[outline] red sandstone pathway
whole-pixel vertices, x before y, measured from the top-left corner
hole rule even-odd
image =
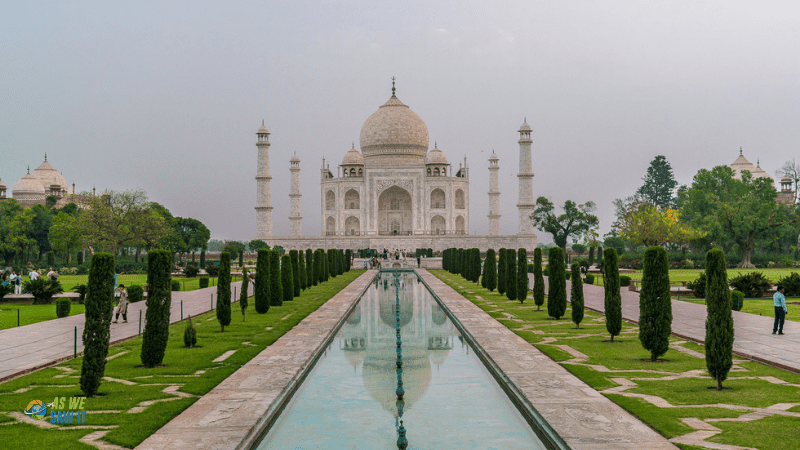
[[[79,355],[83,351],[82,336],[85,319],[84,314],[71,316],[0,331],[0,381],[44,367],[62,360],[71,359],[74,354],[75,332],[77,326],[77,351]],[[172,293],[170,322],[175,323],[181,320],[181,300],[183,303],[183,317],[194,316],[211,310],[213,294],[213,303],[216,308],[216,286],[192,291],[177,291]],[[123,324],[121,316],[118,324],[111,323],[111,342],[115,343],[139,335],[139,317],[141,312],[143,331],[146,301],[129,304],[127,312],[129,323]],[[231,283],[232,300],[238,300],[238,296],[233,296],[234,290],[240,290],[241,281]],[[252,284],[250,290],[252,296]]]
[[[774,317],[769,317],[734,311],[733,314],[735,331],[734,354],[800,373],[800,323],[787,321],[784,325],[784,335],[771,335]],[[705,338],[706,306],[673,299],[672,304],[672,331],[674,335],[702,343]],[[639,294],[623,288],[621,292],[623,320],[638,324],[639,316]],[[590,285],[584,285],[585,308],[604,313],[604,287]],[[800,315],[800,309],[789,306],[789,315]],[[532,287],[533,277],[531,273],[530,282]],[[571,283],[567,280],[567,291]],[[545,286],[547,286],[547,277],[545,277]]]

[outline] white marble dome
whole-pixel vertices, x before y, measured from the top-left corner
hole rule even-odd
[[[39,180],[30,173],[27,173],[24,177],[14,184],[12,188],[12,197],[23,206],[28,207],[32,206],[35,204],[44,202],[46,196],[44,187]]]
[[[420,117],[394,95],[364,122],[360,134],[360,144],[361,150],[366,158],[372,156],[407,155],[419,157],[419,164],[427,151],[429,139],[427,127]]]
[[[39,180],[44,189],[49,192],[51,185],[58,185],[60,189],[65,190],[69,193],[72,193],[65,178],[49,163],[45,156],[45,161],[32,172],[32,175]]]

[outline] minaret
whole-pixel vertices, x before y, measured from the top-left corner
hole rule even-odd
[[[290,233],[291,237],[300,237],[302,233],[301,196],[300,189],[300,181],[299,177],[300,171],[300,159],[295,153],[290,160],[291,184],[291,189],[289,194],[290,200],[290,214],[289,218],[290,222]]]
[[[272,215],[271,192],[270,187],[271,179],[269,165],[269,150],[270,144],[268,140],[269,132],[262,120],[262,125],[257,132],[257,141],[256,145],[258,149],[257,168],[256,180],[257,188],[256,210],[257,214],[257,228],[256,239],[269,240],[273,238]]]
[[[489,236],[496,236],[500,235],[500,212],[499,195],[500,197],[498,174],[499,169],[498,162],[499,159],[494,151],[489,159],[489,167],[490,189],[488,193],[489,197],[489,214],[487,215],[489,223],[488,232]]]
[[[519,218],[518,235],[534,235],[534,228],[530,217],[534,211],[535,207],[535,203],[533,197],[533,179],[531,153],[531,128],[525,119],[519,130],[520,138],[518,142],[520,146],[519,173],[518,172],[519,186],[519,194],[517,206],[519,214]]]

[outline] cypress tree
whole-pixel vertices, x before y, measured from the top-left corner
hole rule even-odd
[[[239,269],[240,267],[243,271],[244,269],[244,258],[243,260],[244,255],[244,251],[243,251],[239,253]]]
[[[534,252],[534,280],[533,295],[534,301],[537,306],[538,311],[544,303],[545,295],[544,282],[542,268],[542,251],[540,248],[536,248]]]
[[[292,272],[293,290],[292,288],[293,297],[299,297],[301,289],[300,277],[299,262],[299,258],[297,250],[291,250],[289,253],[291,264]]]
[[[241,288],[239,296],[239,304],[242,312],[243,322],[245,321],[245,313],[248,306],[249,275],[247,270],[243,268],[242,277],[242,281]]]
[[[481,278],[482,265],[482,261],[480,251],[477,247],[473,249],[474,267],[474,273],[473,275],[475,283],[479,283]]]
[[[481,282],[481,286],[484,288],[488,287],[487,286],[487,280],[488,260],[488,252],[487,250],[487,255],[483,265],[481,277],[480,276]]]
[[[330,263],[327,252],[324,250],[320,250],[320,254],[322,271],[322,281],[328,281],[330,277]]]
[[[498,278],[497,287],[499,295],[504,295],[506,291],[506,279],[507,275],[506,270],[506,249],[502,247],[499,251],[498,271]]]
[[[564,257],[564,251],[559,247],[553,247],[549,249],[548,260],[548,267],[549,271],[548,282],[548,315],[558,320],[566,313],[566,277]]]
[[[92,257],[87,286],[85,301],[85,324],[83,333],[84,355],[81,368],[80,385],[81,389],[88,398],[96,394],[103,379],[110,338],[110,326],[113,309],[115,260],[114,255],[107,253],[97,253]]]
[[[333,249],[329,249],[326,254],[327,270],[328,275],[331,279],[336,277],[335,264],[334,256],[333,255],[334,251]]]
[[[306,249],[306,277],[307,279],[306,284],[309,288],[318,284],[318,280],[315,276],[314,256],[312,249]]]
[[[321,249],[316,249],[314,255],[314,271],[317,282],[313,283],[316,285],[325,281],[323,270],[324,268],[324,264],[322,260],[323,258]]]
[[[205,269],[205,256],[206,252],[205,250],[201,250],[200,257],[200,267],[201,269]]]
[[[507,256],[506,271],[506,295],[509,300],[516,300],[517,296],[517,288],[516,251],[513,249],[507,249],[506,252]]]
[[[710,375],[717,381],[717,390],[722,390],[722,382],[726,379],[732,364],[732,350],[734,338],[734,325],[731,308],[726,269],[726,262],[724,254],[720,249],[711,249],[706,256],[706,302],[707,310],[705,348],[705,355],[706,365]]]
[[[611,342],[614,343],[614,336],[619,335],[622,327],[621,298],[619,280],[618,256],[615,248],[606,248],[604,253],[603,270],[604,296],[604,308],[606,320],[606,327],[611,336]]]
[[[570,298],[572,310],[571,311],[572,321],[576,324],[576,328],[578,328],[584,317],[584,299],[583,282],[579,263],[576,261],[571,264],[571,294]]]
[[[307,284],[306,265],[304,255],[304,251],[300,250],[298,253],[298,271],[300,280],[300,284],[301,290],[305,290],[307,288]]]
[[[588,262],[590,267],[594,262],[595,256],[595,247],[593,246],[592,245],[589,249]]]
[[[279,251],[272,249],[270,255],[270,306],[282,306],[284,296],[283,289],[283,285],[281,279],[281,274],[280,255]]]
[[[282,256],[281,265],[281,280],[283,288],[283,301],[291,301],[294,297],[294,290],[295,286],[293,278],[293,273],[294,271],[292,261],[290,255],[286,254]]]
[[[655,361],[668,350],[672,319],[669,274],[669,265],[667,253],[662,246],[652,246],[645,251],[643,266],[642,285],[640,297],[639,339],[643,347],[651,353],[651,361]]]
[[[162,363],[169,337],[169,332],[171,297],[171,279],[172,253],[167,250],[151,250],[148,255],[148,272],[147,276],[148,294],[146,302],[146,322],[143,334],[141,358],[142,364],[147,367],[154,367]]]
[[[221,327],[221,332],[224,332],[224,326],[231,324],[231,257],[229,252],[222,252],[220,255],[220,269],[217,287],[217,294],[216,315]]]
[[[518,299],[522,304],[527,297],[529,280],[527,270],[527,253],[525,248],[519,248],[518,252],[517,271],[516,277],[517,283],[516,291],[517,301]]]
[[[494,249],[488,249],[486,255],[484,263],[484,270],[486,282],[486,287],[490,292],[494,291],[497,287],[497,276],[496,257]]]
[[[271,254],[271,250],[263,248],[257,251],[256,274],[254,284],[254,295],[255,309],[258,314],[262,314],[267,313],[270,307],[271,299],[271,294],[270,290],[271,284],[270,280],[271,274],[270,264]]]

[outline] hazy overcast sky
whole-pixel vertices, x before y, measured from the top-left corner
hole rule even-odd
[[[217,239],[250,239],[255,236],[255,133],[263,119],[270,131],[274,234],[288,235],[289,159],[294,151],[301,159],[303,234],[320,234],[319,170],[323,156],[337,166],[354,140],[357,146],[362,123],[391,95],[391,76],[397,77],[397,96],[427,123],[432,149],[435,140],[456,169],[465,155],[470,166],[471,232],[487,233],[488,158],[494,148],[500,158],[502,231],[516,233],[518,129],[525,116],[533,128],[534,192],[562,205],[565,200],[597,202],[602,235],[614,219],[611,200],[633,194],[653,157],[665,154],[680,184],[689,183],[698,169],[732,163],[742,145],[746,157],[772,174],[787,160],[800,156],[800,3],[789,1],[436,1],[336,1],[164,2],[14,2],[4,5],[0,21],[0,177],[9,188],[47,155],[49,161],[79,190],[141,188],[175,215],[200,219]],[[550,236],[539,232],[540,241],[551,241]]]

